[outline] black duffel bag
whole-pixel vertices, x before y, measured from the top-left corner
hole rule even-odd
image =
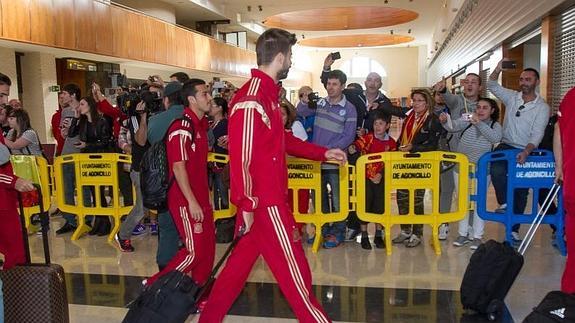
[[[174,270],[162,276],[150,286],[145,287],[141,294],[133,302],[128,305],[129,310],[122,323],[183,323],[187,319],[189,315],[197,311],[196,302],[201,286],[197,285],[189,276],[179,271]]]
[[[526,317],[523,323],[575,323],[575,295],[564,293],[560,291],[550,291],[544,298],[537,307],[535,307],[531,313]]]

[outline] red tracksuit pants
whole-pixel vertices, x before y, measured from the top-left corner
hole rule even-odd
[[[186,273],[192,272],[192,279],[199,284],[205,283],[209,277],[212,269],[215,255],[215,227],[213,219],[213,212],[211,207],[203,207],[204,219],[202,222],[198,222],[193,219],[189,213],[188,208],[180,203],[175,203],[169,207],[172,218],[177,228],[180,238],[184,245],[168,263],[164,269],[148,279],[146,284],[151,285],[161,276],[171,271],[176,270]]]
[[[273,206],[256,210],[254,214],[254,222],[249,233],[241,238],[216,281],[208,298],[207,304],[201,314],[199,322],[206,323],[221,322],[242,290],[256,260],[261,254],[272,272],[281,290],[291,307],[299,322],[331,322],[314,296],[311,289],[311,273],[301,242],[300,235],[296,228],[293,216],[287,204],[283,206]]]
[[[566,211],[565,220],[565,230],[567,245],[567,257],[564,272],[562,277],[562,281],[561,288],[563,292],[568,293],[575,293],[575,203],[568,201],[564,201],[565,213]]]
[[[22,232],[19,215],[16,209],[12,210],[0,210],[0,253],[4,254],[5,260],[4,269],[9,269],[16,265],[25,263],[25,253]]]

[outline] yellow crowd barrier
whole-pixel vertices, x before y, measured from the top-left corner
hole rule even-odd
[[[72,236],[72,240],[76,240],[91,229],[86,223],[86,216],[111,216],[115,220],[111,232],[108,237],[108,241],[112,241],[119,230],[121,217],[128,214],[133,207],[132,205],[123,205],[120,196],[118,176],[118,171],[122,171],[121,164],[131,164],[131,156],[113,153],[106,153],[102,154],[75,154],[57,157],[54,163],[55,183],[57,204],[61,211],[77,215],[78,226]],[[66,188],[64,181],[64,172],[73,172],[75,181],[74,188]],[[75,189],[75,201],[66,201],[66,189]],[[101,204],[105,198],[102,194],[107,188],[111,199],[107,205]],[[86,206],[84,200],[91,203]],[[85,193],[91,195],[85,197]]]
[[[432,232],[431,243],[437,255],[441,254],[441,248],[438,237],[438,228],[442,223],[458,221],[462,219],[470,209],[469,200],[469,176],[470,168],[474,166],[469,163],[465,155],[457,153],[435,152],[426,152],[413,154],[400,152],[388,152],[361,156],[356,163],[357,176],[357,186],[361,188],[357,195],[357,215],[363,221],[382,224],[385,228],[385,237],[387,254],[390,255],[392,251],[391,234],[391,226],[398,224],[426,224],[431,226]],[[366,209],[366,165],[383,162],[383,193],[381,197],[384,201],[384,209],[382,214],[370,212]],[[440,197],[440,176],[442,167],[453,166],[459,174],[455,189],[458,199],[453,211],[446,213],[440,213],[439,209]],[[409,210],[407,214],[399,214],[393,210],[396,202],[392,197],[399,190],[410,192],[408,198]],[[431,193],[431,205],[426,205],[424,214],[415,214],[415,196],[417,191],[421,194],[422,190]]]
[[[214,210],[213,213],[214,220],[233,217],[236,213],[236,209],[229,199],[230,194],[228,192],[228,208],[226,209]],[[227,164],[229,163],[229,159],[228,155],[224,154],[212,153],[208,153],[208,162],[215,162],[220,163]],[[214,190],[212,189],[210,192],[210,200],[213,201]]]
[[[342,221],[347,218],[350,207],[350,190],[355,191],[355,181],[353,177],[354,171],[353,166],[347,164],[343,166],[339,167],[339,212],[327,213],[322,212],[322,203],[321,162],[312,161],[303,159],[288,158],[288,188],[294,191],[292,201],[294,217],[297,222],[308,223],[314,224],[316,229],[315,239],[312,247],[313,253],[318,251],[322,241],[321,229],[324,224],[334,222]],[[298,193],[301,190],[311,191],[314,196],[311,209],[310,207],[307,213],[300,212],[300,202],[309,203],[308,200],[299,202]]]
[[[44,211],[48,211],[51,203],[49,183],[49,176],[48,164],[45,158],[41,156],[27,155],[11,155],[11,163],[16,176],[27,179],[40,186],[42,192]],[[24,207],[25,226],[29,232],[31,229],[31,219],[32,215],[40,213],[40,208],[38,204],[37,206]]]

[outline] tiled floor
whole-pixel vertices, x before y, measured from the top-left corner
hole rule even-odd
[[[347,243],[337,248],[313,253],[308,245],[306,252],[313,275],[314,290],[332,319],[347,322],[443,322],[478,321],[472,317],[461,320],[462,311],[458,292],[462,277],[472,251],[467,247],[457,248],[450,245],[457,235],[456,224],[452,224],[449,240],[442,243],[443,253],[439,257],[435,254],[427,240],[430,235],[429,228],[425,229],[423,245],[415,248],[394,247],[392,256],[387,256],[384,250],[364,250],[356,243]],[[79,241],[70,241],[70,235],[55,236],[53,232],[61,225],[61,219],[55,218],[51,222],[50,242],[52,261],[63,265],[68,275],[68,287],[72,322],[120,322],[126,311],[123,306],[137,294],[142,279],[154,273],[157,267],[155,263],[156,239],[148,234],[134,238],[133,243],[136,249],[135,253],[121,253],[114,244],[108,243],[105,237],[84,236]],[[521,321],[547,292],[558,288],[565,260],[550,243],[551,231],[545,226],[540,229],[526,255],[525,266],[506,299],[510,314],[504,322]],[[260,260],[254,268],[244,292],[234,306],[225,322],[277,322],[294,318],[265,264]],[[494,223],[487,223],[485,237],[502,240],[504,235],[502,226]],[[34,261],[42,261],[41,237],[35,235],[30,237]],[[222,254],[227,245],[217,245],[217,257]],[[391,230],[394,236],[399,228],[395,227]]]

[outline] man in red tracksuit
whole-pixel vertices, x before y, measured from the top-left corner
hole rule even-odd
[[[228,128],[232,202],[236,205],[245,229],[245,234],[236,246],[213,287],[199,322],[221,322],[242,289],[256,259],[261,254],[274,275],[283,294],[300,322],[331,322],[313,295],[311,288],[311,272],[303,250],[301,239],[287,201],[288,196],[286,154],[317,160],[333,160],[344,163],[347,155],[339,149],[329,150],[300,140],[284,130],[279,102],[280,87],[277,82],[286,77],[291,65],[291,47],[296,41],[295,35],[280,29],[269,29],[259,37],[256,46],[258,69],[252,70],[252,77],[239,91],[232,102]]]
[[[556,161],[556,171],[557,179],[563,181],[563,201],[565,212],[565,230],[567,245],[567,259],[562,279],[562,291],[566,293],[575,293],[575,175],[575,152],[575,140],[570,129],[574,129],[575,125],[575,88],[572,88],[565,96],[560,105],[558,124],[556,126],[554,136],[554,150]]]
[[[9,154],[8,150],[4,144],[4,138],[0,133],[0,233],[0,251],[5,257],[4,269],[9,269],[14,266],[25,262],[25,254],[24,245],[20,220],[17,209],[17,191],[22,192],[34,190],[33,184],[28,180],[16,177],[13,172],[9,159]],[[0,106],[6,105],[8,101],[11,81],[6,75],[0,73]]]
[[[151,285],[161,276],[173,270],[177,270],[186,273],[191,273],[192,279],[199,284],[205,283],[209,277],[213,266],[215,250],[215,228],[212,209],[209,198],[209,191],[207,170],[208,140],[207,136],[208,122],[205,115],[210,109],[212,100],[207,85],[203,80],[191,79],[182,86],[182,97],[186,99],[188,106],[184,110],[184,119],[174,121],[170,126],[167,133],[166,146],[170,179],[174,181],[168,192],[168,206],[173,220],[177,228],[180,238],[184,245],[161,271],[147,280],[147,285]]]

